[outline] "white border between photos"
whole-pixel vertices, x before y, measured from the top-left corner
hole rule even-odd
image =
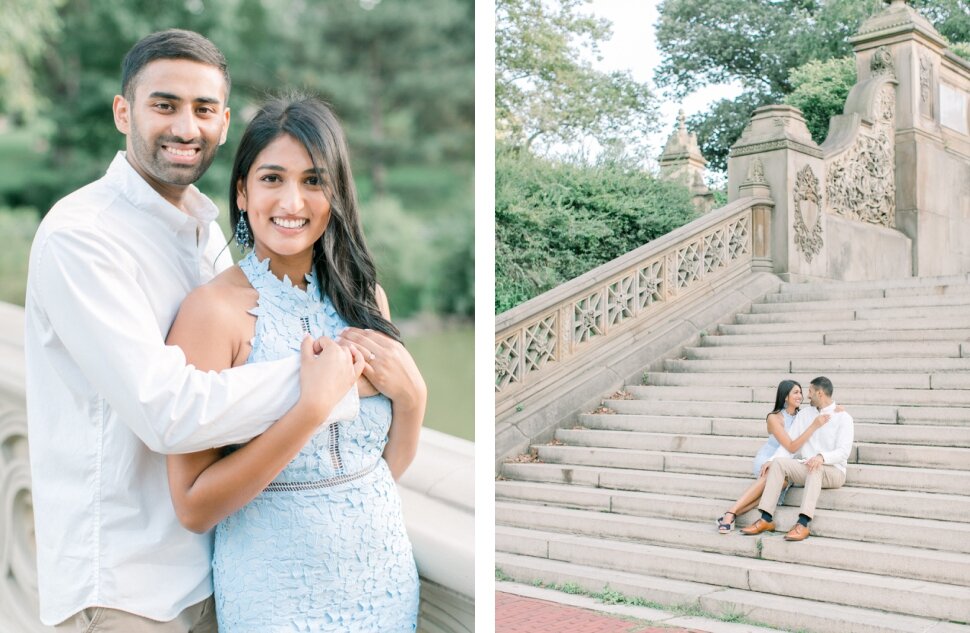
[[[495,549],[494,462],[494,386],[490,378],[493,374],[494,338],[494,290],[495,250],[494,212],[495,194],[494,78],[495,42],[494,36],[495,16],[494,0],[476,0],[475,7],[475,285],[476,306],[475,321],[475,554],[475,626],[478,633],[493,632],[495,627],[494,554]]]

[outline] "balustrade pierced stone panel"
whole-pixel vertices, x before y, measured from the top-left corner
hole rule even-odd
[[[600,336],[604,334],[603,321],[603,295],[598,291],[578,301],[574,305],[573,330],[573,339],[576,344],[587,342],[596,336]]]
[[[550,362],[554,362],[558,360],[557,314],[553,313],[525,329],[525,369],[526,373],[538,371]]]
[[[704,270],[706,274],[712,273],[726,265],[724,230],[719,229],[704,238]]]
[[[522,382],[520,342],[519,332],[503,337],[496,345],[495,358],[495,391],[499,392],[513,384]]]
[[[676,254],[677,266],[677,288],[685,288],[693,282],[700,279],[702,266],[700,248],[700,242],[693,242],[678,250]]]
[[[665,280],[663,266],[663,260],[657,260],[638,270],[638,306],[641,311],[656,303],[664,301]]]
[[[608,327],[619,325],[628,319],[634,317],[635,306],[637,295],[635,287],[635,276],[631,274],[612,283],[607,286],[607,319]]]
[[[750,246],[751,240],[750,217],[742,217],[735,221],[728,224],[726,230],[728,237],[728,259],[732,262],[739,260],[745,255],[747,255],[752,251]]]
[[[576,288],[578,299],[548,304],[517,324],[507,326],[496,340],[495,377],[497,401],[507,400],[522,387],[539,383],[547,375],[578,362],[588,348],[586,344],[596,337],[607,338],[649,313],[653,319],[658,312],[674,304],[681,294],[689,293],[693,284],[741,264],[750,263],[752,250],[752,215],[750,207],[717,224],[711,225],[649,256],[625,269],[620,269],[609,280],[592,282],[585,288]]]

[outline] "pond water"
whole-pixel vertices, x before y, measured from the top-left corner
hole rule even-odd
[[[474,441],[474,327],[468,324],[407,336],[405,342],[423,375],[428,388],[429,399],[425,422],[427,427],[470,440]]]

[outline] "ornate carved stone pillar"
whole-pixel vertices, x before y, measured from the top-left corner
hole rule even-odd
[[[728,163],[728,185],[729,201],[744,196],[762,196],[770,192],[775,204],[771,217],[760,224],[771,233],[765,236],[765,252],[771,252],[774,272],[802,277],[825,277],[825,217],[822,211],[824,171],[821,149],[812,139],[801,112],[796,108],[782,104],[758,108],[736,144],[732,147]]]
[[[659,159],[661,178],[680,182],[691,189],[694,205],[702,214],[712,210],[714,202],[712,194],[704,181],[705,169],[707,163],[700,151],[695,134],[687,131],[684,110],[679,110],[677,126],[669,137],[664,150]]]

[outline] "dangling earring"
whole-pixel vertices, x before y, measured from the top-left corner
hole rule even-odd
[[[240,210],[240,215],[235,228],[235,240],[240,247],[244,249],[253,247],[253,238],[246,217],[246,210]]]

